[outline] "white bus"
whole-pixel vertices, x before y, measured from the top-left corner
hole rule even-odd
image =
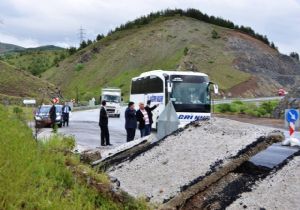
[[[183,126],[192,121],[205,120],[211,118],[211,103],[210,84],[208,76],[206,74],[186,71],[172,71],[155,70],[143,73],[138,77],[132,78],[131,87],[130,101],[133,101],[137,106],[140,101],[145,103],[149,100],[151,100],[151,106],[159,103],[159,107],[153,111],[153,126],[155,129],[157,118],[164,109],[167,103],[171,100],[173,104],[180,121],[180,126]]]

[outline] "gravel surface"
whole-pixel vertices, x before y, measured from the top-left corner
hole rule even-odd
[[[156,146],[130,161],[124,162],[112,168],[108,171],[109,175],[117,178],[120,182],[121,189],[136,197],[146,196],[153,202],[163,203],[173,197],[181,191],[181,187],[185,186],[198,177],[203,176],[211,170],[211,165],[218,161],[223,160],[223,164],[228,163],[230,157],[234,156],[242,149],[253,142],[259,137],[265,135],[273,130],[272,128],[257,126],[226,119],[219,118],[215,118],[208,122],[203,122],[189,127],[182,132],[169,136],[157,146]]]
[[[241,197],[234,202],[226,209],[233,210],[244,208],[254,210],[267,209],[294,210],[298,210],[300,205],[300,181],[299,177],[300,173],[300,157],[296,155],[296,157],[280,170],[273,174],[272,174],[262,181],[257,183],[253,188],[251,192],[242,193]]]

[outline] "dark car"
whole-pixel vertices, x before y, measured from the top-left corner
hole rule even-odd
[[[38,107],[35,114],[35,118],[36,126],[39,127],[46,127],[51,125],[51,120],[49,114],[50,109],[52,105],[42,105]],[[56,109],[56,124],[60,127],[62,127],[63,120],[62,117],[62,105],[55,105]]]

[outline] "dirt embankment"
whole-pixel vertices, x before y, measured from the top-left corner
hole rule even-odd
[[[273,94],[275,94],[278,89],[283,87],[288,90],[300,83],[300,62],[286,55],[281,54],[275,50],[269,47],[260,41],[241,33],[233,31],[229,31],[227,34],[227,41],[226,46],[227,50],[236,56],[233,64],[235,68],[251,74],[253,78],[248,81],[244,82],[228,90],[235,96],[246,96],[250,97],[255,96],[267,96]]]

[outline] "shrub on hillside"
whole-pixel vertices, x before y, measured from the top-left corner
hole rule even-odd
[[[219,39],[220,37],[217,31],[215,30],[214,29],[211,33],[213,39]]]
[[[82,70],[84,68],[84,64],[80,63],[79,63],[75,65],[75,71],[79,71],[78,72]]]

